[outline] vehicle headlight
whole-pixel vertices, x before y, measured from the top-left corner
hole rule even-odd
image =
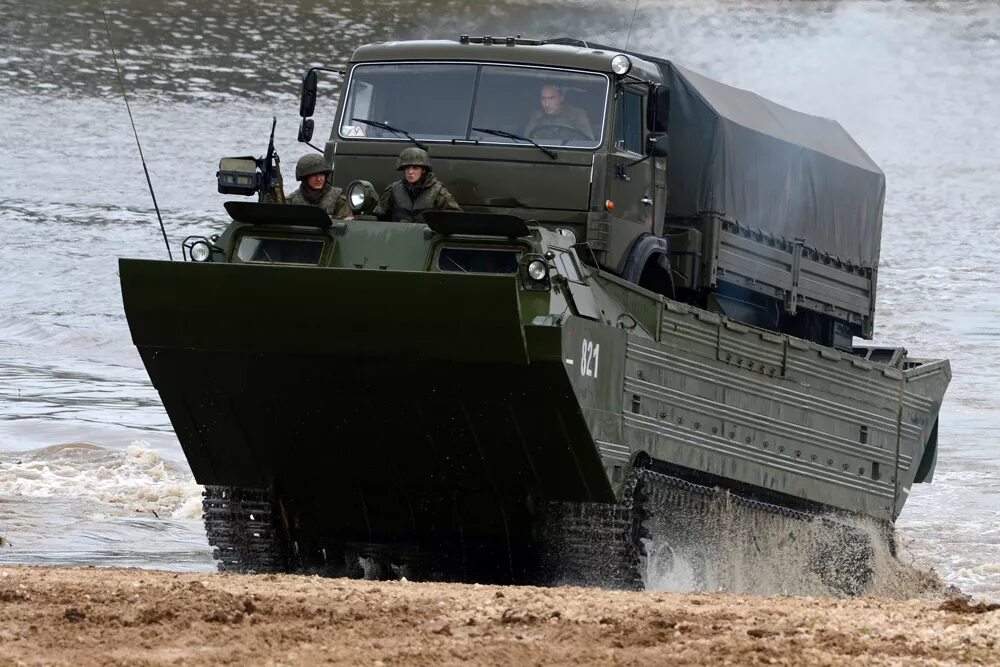
[[[618,54],[611,61],[611,68],[614,74],[619,76],[623,76],[631,70],[632,66],[632,61],[625,54]]]
[[[532,280],[541,281],[545,279],[548,275],[548,268],[546,264],[543,260],[537,260],[537,259],[530,262],[527,267],[527,274]]]
[[[367,213],[373,210],[378,201],[376,191],[370,182],[363,180],[353,181],[349,186],[347,192],[348,201],[350,206],[355,213]]]
[[[190,246],[190,256],[193,261],[198,262],[206,262],[211,256],[211,247],[206,241],[197,241]]]
[[[356,183],[351,189],[349,195],[350,204],[353,209],[361,209],[365,200],[365,194],[362,187]]]

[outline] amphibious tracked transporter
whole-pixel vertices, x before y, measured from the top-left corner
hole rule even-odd
[[[874,540],[887,542],[913,482],[930,482],[936,459],[938,411],[951,374],[948,361],[913,359],[901,348],[855,347],[852,338],[872,335],[885,177],[838,124],[782,107],[659,59],[569,40],[466,38],[375,44],[354,52],[326,152],[337,185],[349,190],[355,220],[332,220],[318,208],[271,204],[278,179],[271,160],[225,159],[219,169],[219,191],[259,195],[260,202],[227,202],[231,221],[221,235],[185,240],[186,262],[120,260],[123,297],[131,332],[199,484],[205,484],[205,524],[222,570],[296,570],[430,578],[639,586],[647,570],[688,568],[695,586],[718,585],[722,551],[737,545],[772,565],[789,546],[824,584],[851,593],[865,590]],[[436,171],[464,212],[427,212],[422,224],[377,221],[370,216],[373,195],[397,178],[395,156],[413,143],[428,147]],[[312,68],[303,79],[301,141],[311,141],[320,68]],[[561,98],[555,111],[538,106],[544,88]],[[802,525],[822,536],[803,542]]]

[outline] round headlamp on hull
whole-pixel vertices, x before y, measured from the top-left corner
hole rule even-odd
[[[369,213],[374,209],[378,202],[378,197],[374,186],[369,182],[365,180],[356,180],[349,185],[347,191],[347,196],[349,205],[356,214],[365,214]]]
[[[613,57],[611,61],[611,68],[613,73],[618,76],[623,76],[629,73],[632,68],[632,62],[630,58],[622,53]]]
[[[196,262],[203,262],[209,259],[211,255],[211,248],[205,241],[198,241],[191,246],[190,255],[191,259]]]
[[[533,291],[546,291],[550,289],[551,285],[549,275],[549,264],[545,257],[535,254],[522,256],[519,271],[520,282],[522,289]]]
[[[200,236],[191,236],[184,239],[182,243],[182,251],[186,259],[199,263],[211,261],[213,251],[219,251],[219,249],[213,245],[214,241]]]
[[[536,259],[530,262],[527,267],[527,273],[530,278],[535,281],[541,281],[547,277],[548,273],[547,267],[544,261]]]

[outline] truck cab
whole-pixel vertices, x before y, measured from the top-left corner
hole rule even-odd
[[[398,178],[394,157],[413,143],[428,148],[436,174],[466,211],[514,216],[546,228],[570,230],[580,242],[576,252],[587,263],[656,293],[763,329],[790,334],[850,353],[854,337],[872,338],[885,175],[837,122],[783,107],[752,93],[719,83],[667,60],[572,39],[462,38],[380,43],[357,48],[344,72],[344,83],[330,136],[322,150],[334,166],[334,182],[343,189],[364,180],[377,192]],[[321,68],[311,68],[304,77],[299,140],[310,142]]]
[[[658,67],[642,59],[608,50],[514,38],[500,39],[463,37],[456,41],[393,42],[363,46],[355,51],[348,66],[340,105],[324,153],[334,166],[335,185],[346,189],[354,180],[370,181],[378,192],[398,178],[394,157],[413,140],[428,147],[436,173],[465,211],[512,215],[549,228],[571,230],[577,239],[588,244],[588,258],[613,273],[622,274],[638,237],[657,233],[653,221],[664,219],[666,154],[656,137],[664,136],[665,122],[656,123],[656,94],[662,80]]]

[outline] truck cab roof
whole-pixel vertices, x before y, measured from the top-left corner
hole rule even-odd
[[[366,45],[356,49],[351,58],[351,63],[390,61],[455,61],[490,62],[576,69],[611,73],[611,60],[622,52],[616,50],[534,40],[507,38],[462,38],[454,40],[421,40],[384,42]],[[632,63],[631,76],[659,84],[662,80],[659,68],[655,64],[637,56],[628,54]],[[557,40],[561,42],[574,40]]]

